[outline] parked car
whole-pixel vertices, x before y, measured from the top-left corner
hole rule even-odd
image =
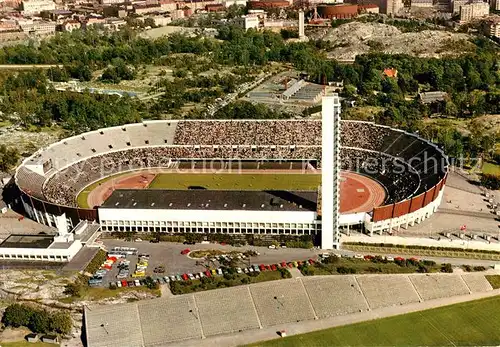
[[[190,280],[194,280],[195,278],[196,277],[192,274],[190,273],[189,272],[188,277]]]
[[[177,281],[183,280],[182,279],[182,277],[178,274],[179,275],[175,275],[177,276],[175,277]]]
[[[155,273],[164,273],[165,271],[165,267],[161,265],[159,266],[158,266],[152,271]]]
[[[136,279],[134,282],[135,286],[138,286],[136,287],[140,286],[141,286],[141,285],[140,281]]]
[[[152,239],[148,242],[153,243],[159,243],[159,240],[157,239]]]
[[[196,243],[193,241],[184,241],[183,244],[188,245],[193,245]]]
[[[217,274],[219,275],[223,275],[223,273],[222,269],[218,268],[220,269],[217,269]]]
[[[187,281],[189,278],[187,274],[183,274],[182,277],[183,280]]]
[[[210,270],[206,270],[205,272],[205,276],[207,277],[211,277],[212,275],[211,271]]]
[[[181,255],[185,255],[189,253],[191,251],[189,250],[191,249],[187,248],[181,251]]]
[[[254,268],[253,267],[249,267],[248,270],[249,272],[253,273],[254,272]]]
[[[394,258],[390,256],[387,256],[386,259],[388,261],[392,261],[390,262],[394,261]]]
[[[359,254],[355,254],[354,257],[356,259],[363,259],[363,255]]]
[[[237,268],[236,270],[238,274],[241,274],[243,272],[241,268]]]
[[[165,275],[164,280],[166,284],[170,283],[171,280],[170,277],[166,276]]]
[[[127,287],[128,285],[127,281],[126,280],[122,280],[121,283],[122,283],[122,287]]]
[[[271,249],[276,249],[276,246],[274,245],[269,245],[268,248]]]
[[[278,270],[277,269],[276,265],[274,264],[271,265],[271,270],[274,271]]]

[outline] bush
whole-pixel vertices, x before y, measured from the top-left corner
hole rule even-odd
[[[435,266],[436,264],[436,262],[435,261],[427,260],[423,260],[422,263],[423,265],[428,266]]]
[[[48,311],[31,307],[27,305],[19,304],[14,304],[7,307],[3,315],[2,320],[5,326],[19,327],[23,326],[28,328],[35,333],[42,333],[55,332],[61,334],[67,334],[71,332],[72,326],[72,321],[70,315],[64,312],[56,312],[52,313]]]
[[[484,271],[487,269],[483,266],[474,266],[474,271]]]
[[[32,316],[33,310],[29,307],[24,305],[18,304],[14,304],[7,307],[3,315],[2,319],[2,323],[7,326],[18,327],[24,326],[28,326],[31,319],[31,314]]]
[[[448,273],[452,273],[453,271],[452,265],[449,263],[445,263],[447,264],[442,264],[441,271],[442,272]]]
[[[356,269],[342,266],[341,266],[337,268],[337,272],[341,274],[354,274],[356,273]]]
[[[500,189],[500,175],[488,174],[482,174],[481,179],[481,184],[489,189],[496,190]]]
[[[28,323],[28,328],[32,331],[38,333],[46,333],[50,331],[50,325],[51,317],[50,315],[47,311],[43,310],[37,311],[39,310],[34,310],[32,316],[31,314],[29,325]]]
[[[422,264],[419,264],[417,270],[418,273],[428,273],[429,271],[427,267]]]
[[[149,277],[146,277],[144,281],[145,285],[148,289],[157,289],[159,288],[159,284],[155,281],[154,281],[152,277],[148,276]]]
[[[291,274],[287,269],[283,268],[279,268],[278,271],[279,271],[282,278],[291,278],[292,276]]]
[[[323,261],[324,264],[335,264],[339,262],[339,258],[335,256],[332,256],[325,258]]]
[[[68,283],[65,287],[63,293],[72,297],[81,297],[83,292],[83,285],[79,282],[71,282],[73,283]]]
[[[52,313],[50,324],[50,330],[56,332],[60,334],[66,335],[70,333],[72,329],[72,320],[69,314],[64,312],[57,312],[53,314]]]

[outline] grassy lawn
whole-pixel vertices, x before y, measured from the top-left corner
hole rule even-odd
[[[208,290],[254,283],[290,278],[291,276],[287,269],[284,276],[280,271],[264,271],[257,274],[259,275],[235,274],[231,275],[229,280],[221,276],[206,278],[202,280],[185,281],[181,282],[178,281],[170,283],[170,287],[173,294],[183,294]]]
[[[317,174],[230,174],[208,174],[168,173],[158,174],[148,187],[152,189],[174,189],[183,190],[192,187],[202,187],[213,190],[286,190],[316,190],[321,182],[321,175]],[[87,201],[89,193],[104,182],[130,173],[121,173],[104,178],[84,188],[77,197],[77,203],[80,208],[91,208]]]
[[[130,173],[131,172],[127,172],[125,173],[121,173],[107,177],[104,178],[93,183],[86,187],[81,191],[77,197],[77,203],[79,207],[84,208],[91,208],[91,206],[89,206],[88,201],[87,201],[89,193],[99,186],[102,183],[107,181]]]
[[[488,252],[484,251],[484,252],[477,250],[447,249],[436,249],[436,247],[424,247],[400,247],[396,246],[392,247],[388,245],[384,246],[373,244],[354,244],[344,243],[342,248],[366,254],[396,254],[418,256],[424,256],[458,258],[460,258],[490,260],[500,260],[500,253],[493,251]]]
[[[484,162],[482,168],[482,172],[486,174],[489,174],[500,175],[500,165],[488,162]]]
[[[145,286],[137,287],[124,287],[113,289],[106,287],[86,287],[88,286],[82,288],[82,295],[79,297],[66,297],[58,300],[63,303],[70,304],[81,301],[98,301],[106,299],[116,298],[122,295],[126,294],[130,292],[146,292],[151,294],[157,297],[161,297],[161,291],[158,289],[149,289]]]
[[[57,346],[54,344],[45,343],[41,342],[33,343],[28,342],[25,340],[20,340],[22,341],[10,342],[1,342],[1,347],[52,347]]]
[[[383,274],[406,273],[415,273],[420,268],[412,262],[405,262],[401,263],[395,262],[377,261],[373,261],[361,259],[349,258],[331,258],[332,263],[316,263],[313,265],[306,265],[305,267],[301,267],[301,272],[305,275],[332,275],[349,273],[364,274]],[[427,272],[435,272],[440,271],[442,265],[432,263],[422,264],[427,270]]]
[[[500,288],[500,275],[487,275],[485,276],[488,281],[493,288],[493,289],[497,289]]]
[[[255,344],[252,346],[299,346],[303,347],[336,346],[483,346],[500,344],[500,320],[496,319],[500,314],[500,296],[489,298],[418,312],[387,318],[380,319],[288,337]]]
[[[215,174],[158,174],[148,188],[159,189],[186,189],[190,187],[203,187],[207,189],[220,190],[232,189],[241,190],[316,190],[321,180],[321,175],[311,174]]]

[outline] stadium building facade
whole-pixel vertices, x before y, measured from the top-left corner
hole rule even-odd
[[[442,199],[448,168],[448,159],[437,146],[413,134],[368,122],[358,121],[339,121],[340,107],[337,97],[325,97],[322,120],[221,120],[199,121],[152,121],[96,130],[63,140],[37,152],[16,169],[15,181],[23,205],[27,214],[38,222],[57,227],[61,233],[71,230],[82,220],[98,221],[105,231],[122,230],[175,232],[285,234],[295,235],[320,234],[323,249],[339,246],[339,227],[360,226],[370,233],[380,233],[408,227],[429,217],[436,211]],[[216,198],[201,190],[185,191],[191,201],[182,200],[172,192],[163,191],[165,199],[155,197],[157,193],[150,190],[122,193],[133,194],[128,202],[114,193],[102,207],[80,208],[76,197],[90,185],[116,174],[149,169],[220,170],[242,169],[257,170],[268,168],[282,170],[286,168],[321,170],[323,183],[321,188],[307,199],[300,198],[302,192],[241,192],[239,197],[227,192]],[[339,213],[339,170],[354,171],[379,183],[385,190],[385,199],[382,205],[357,213]]]

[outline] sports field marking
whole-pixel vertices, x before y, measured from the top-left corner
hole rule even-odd
[[[274,173],[256,173],[234,174],[227,173],[213,174],[196,173],[196,174],[185,173],[177,174],[171,173],[161,174],[160,172],[150,184],[148,188],[153,189],[178,189],[201,188],[215,190],[317,190],[321,182],[321,175],[317,174],[296,174],[288,173],[284,174]]]

